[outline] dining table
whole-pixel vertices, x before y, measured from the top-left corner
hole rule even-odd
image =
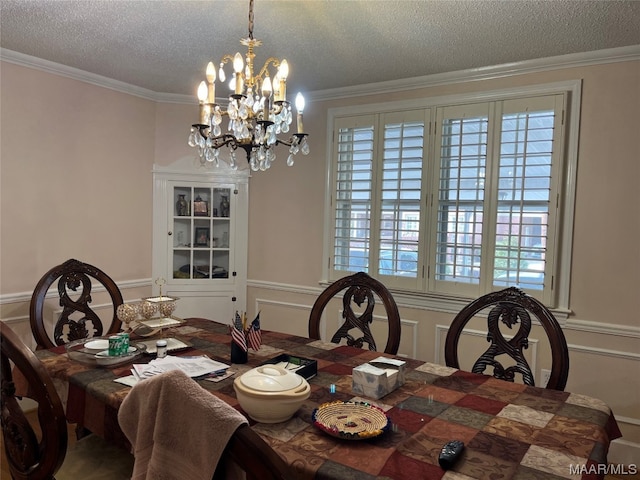
[[[279,423],[259,423],[249,419],[252,427],[291,467],[297,479],[432,479],[436,480],[501,479],[584,479],[603,478],[601,465],[606,465],[610,442],[621,434],[611,409],[602,401],[582,394],[527,386],[415,359],[400,357],[275,331],[261,330],[262,343],[258,350],[250,349],[246,364],[230,364],[231,338],[229,324],[202,318],[189,318],[179,325],[163,330],[162,335],[182,340],[189,347],[169,354],[179,356],[206,356],[229,365],[235,375],[213,382],[211,377],[195,378],[202,387],[244,413],[236,397],[233,382],[240,374],[283,354],[317,361],[317,374],[309,379],[310,395],[290,420]],[[114,380],[131,375],[132,363],[149,363],[155,356],[143,354],[130,363],[109,368],[87,365],[69,357],[64,346],[35,352],[60,389],[65,402],[67,420],[125,448],[131,448],[118,423],[118,409],[131,387]],[[384,411],[389,420],[389,428],[376,437],[347,439],[334,436],[317,427],[312,420],[314,410],[327,402],[353,402],[375,405]],[[366,398],[353,393],[352,369],[381,356],[405,361],[405,382],[380,399]],[[440,467],[438,457],[444,445],[453,439],[462,441],[465,446],[460,457],[448,471]]]

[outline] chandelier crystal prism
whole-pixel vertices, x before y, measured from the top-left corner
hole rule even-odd
[[[257,74],[254,70],[254,49],[263,43],[253,37],[253,8],[254,0],[250,0],[249,11],[249,35],[239,42],[248,48],[244,58],[239,52],[234,55],[223,55],[217,76],[213,62],[208,63],[205,74],[206,80],[201,82],[197,90],[200,109],[200,122],[192,125],[188,141],[189,145],[198,149],[201,165],[214,164],[218,166],[221,159],[220,151],[223,146],[229,148],[228,164],[233,170],[237,169],[236,152],[238,148],[244,149],[250,168],[254,171],[269,169],[276,157],[275,146],[282,145],[288,147],[287,165],[292,167],[296,153],[309,154],[309,147],[303,125],[304,98],[299,92],[295,99],[297,132],[292,134],[287,141],[278,137],[289,132],[293,116],[291,105],[287,100],[286,83],[289,72],[288,61],[269,57]],[[231,63],[233,70],[229,84],[231,89],[226,110],[215,101],[215,81],[226,82],[224,67],[227,63]],[[227,116],[227,133],[223,132],[223,120]],[[270,69],[275,73],[272,80]]]

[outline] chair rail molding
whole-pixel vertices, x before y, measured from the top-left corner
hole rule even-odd
[[[564,330],[570,330],[607,335],[620,336],[640,339],[640,327],[620,324],[591,321],[574,318],[567,318],[569,312],[561,312],[552,309],[552,312],[556,317]],[[470,299],[454,298],[448,299],[446,308],[441,308],[444,300],[439,300],[437,304],[419,295],[398,292],[390,290],[399,308],[405,308],[446,313],[456,314],[468,303]],[[317,297],[330,282],[319,282],[320,287],[313,287],[249,279],[246,287],[268,290],[272,290],[296,294],[309,295]],[[538,320],[532,319],[533,325],[539,325]]]
[[[617,324],[613,324],[572,318],[567,320],[566,324],[562,326],[566,330],[570,330],[593,333],[618,336],[628,337],[640,339],[640,327]]]
[[[31,290],[26,292],[21,292],[4,294],[0,295],[0,305],[24,302],[30,302],[33,293]],[[152,287],[152,282],[151,278],[146,278],[144,279],[137,279],[122,281],[117,281],[116,283],[121,291],[129,289],[145,287]],[[102,286],[92,282],[92,292],[106,292],[106,289]],[[53,289],[47,294],[46,299],[58,298],[57,292]]]

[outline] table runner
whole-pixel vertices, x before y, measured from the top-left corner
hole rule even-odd
[[[351,372],[353,367],[378,357],[379,353],[287,334],[262,330],[263,344],[259,352],[250,351],[248,364],[233,366],[236,376],[283,352],[314,359],[318,362],[318,375],[310,380],[311,395],[290,421],[272,425],[251,423],[256,431],[291,465],[299,479],[372,479],[376,478],[453,480],[480,479],[582,479],[601,478],[596,465],[605,464],[610,441],[621,435],[610,408],[602,401],[579,394],[549,390],[504,381],[418,360],[403,358],[407,365],[406,384],[377,401],[354,396],[351,390]],[[88,367],[68,359],[62,347],[37,353],[52,377],[68,381],[67,418],[116,443],[128,444],[117,423],[117,409],[130,388],[112,380],[130,373],[131,363],[112,369]],[[330,400],[355,400],[370,402],[384,409],[393,424],[391,430],[377,438],[354,441],[333,438],[311,425],[311,412],[320,404]],[[167,330],[165,334],[186,340],[194,346],[179,355],[205,355],[229,364],[230,340],[228,326],[205,319],[188,319],[185,324]],[[450,471],[446,472],[438,466],[438,455],[444,443],[452,439],[463,440],[466,446],[464,454]],[[217,383],[200,379],[203,387],[240,410],[233,387],[233,377]],[[153,358],[144,356],[135,362],[145,362]],[[331,393],[330,385],[335,385],[335,393]]]

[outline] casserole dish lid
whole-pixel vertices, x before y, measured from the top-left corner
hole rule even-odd
[[[242,385],[251,390],[266,392],[284,392],[295,388],[301,385],[303,381],[303,377],[285,369],[279,366],[271,365],[264,365],[252,369],[243,374],[240,378]]]

